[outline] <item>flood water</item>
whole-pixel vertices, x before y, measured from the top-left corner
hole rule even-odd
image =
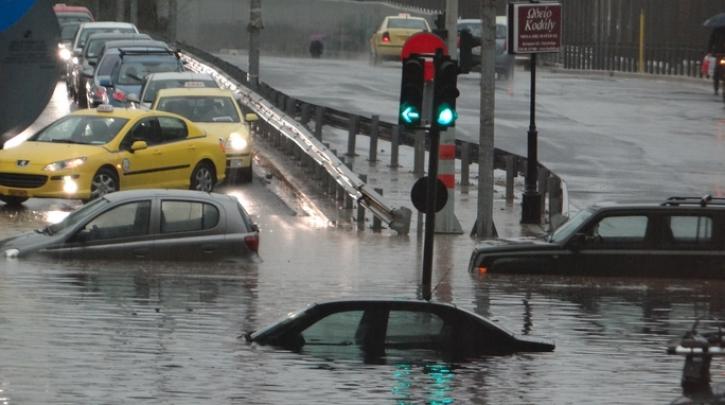
[[[701,281],[546,277],[468,274],[466,264],[472,244],[467,237],[436,236],[434,298],[480,313],[519,333],[551,337],[558,345],[553,353],[474,358],[464,362],[390,360],[385,364],[365,364],[362,359],[334,360],[247,344],[240,334],[268,324],[312,302],[330,299],[364,297],[417,297],[423,244],[414,233],[409,237],[312,226],[307,218],[293,214],[255,188],[247,205],[261,229],[261,263],[245,265],[159,262],[59,262],[39,258],[1,261],[0,270],[0,404],[61,403],[150,403],[159,404],[238,403],[242,404],[377,403],[419,404],[472,403],[476,404],[593,403],[641,404],[670,402],[681,394],[679,382],[683,358],[665,355],[665,345],[688,329],[696,318],[724,317],[723,282]],[[30,200],[28,209],[0,211],[0,238],[43,224],[58,211],[71,209],[77,204],[61,202],[39,203]],[[725,380],[725,369],[714,359],[713,380]]]

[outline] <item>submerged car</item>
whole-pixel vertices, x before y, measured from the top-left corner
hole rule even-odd
[[[677,278],[725,278],[725,198],[717,198],[707,195],[703,197],[671,197],[661,203],[603,203],[584,209],[544,239],[500,239],[487,241],[473,250],[469,264],[469,271],[480,273],[523,273],[606,276],[670,277]]]
[[[449,304],[415,300],[343,300],[314,304],[298,312],[293,313],[283,320],[265,328],[244,335],[248,342],[275,346],[303,353],[330,355],[361,355],[365,358],[402,355],[424,351],[460,356],[481,355],[504,355],[519,352],[552,352],[556,346],[549,340],[517,335],[481,316]]]
[[[95,109],[80,110],[57,120],[16,147],[0,150],[0,201],[16,206],[29,198],[61,198],[91,200],[114,191],[143,188],[178,188],[211,191],[216,183],[224,180],[225,156],[221,139],[209,137],[191,122],[180,116],[159,111],[145,111],[133,109],[116,109],[106,104]]]
[[[252,113],[243,115],[232,91],[222,89],[193,86],[181,88],[163,89],[158,92],[152,107],[153,109],[178,114],[190,120],[210,135],[223,139],[227,158],[226,175],[230,182],[252,182],[252,157],[253,153],[250,123],[257,120],[257,116]]]
[[[400,55],[404,44],[409,37],[419,32],[430,32],[431,30],[427,20],[421,17],[414,17],[404,13],[394,16],[386,16],[377,30],[371,37],[369,41],[370,45],[370,55],[371,63],[376,64],[383,60],[400,60]]]
[[[0,241],[0,253],[6,257],[13,258],[37,254],[69,258],[133,259],[224,260],[254,256],[259,250],[259,230],[238,200],[228,195],[195,191],[150,189],[111,193],[99,198],[71,213],[63,221],[29,233]]]

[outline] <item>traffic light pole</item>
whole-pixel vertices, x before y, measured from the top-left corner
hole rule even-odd
[[[438,159],[440,135],[440,131],[436,123],[432,123],[429,129],[430,143],[430,149],[428,173],[428,182],[426,196],[426,212],[424,242],[423,270],[422,283],[423,292],[422,293],[424,300],[429,301],[432,295],[432,272],[433,250],[435,226],[435,203],[437,196]]]
[[[521,223],[528,224],[540,224],[541,220],[541,194],[537,191],[538,163],[538,158],[537,141],[538,134],[535,123],[535,105],[536,83],[536,52],[530,55],[531,86],[530,93],[530,126],[528,132],[528,145],[527,172],[525,182],[525,189],[522,201],[522,218]]]

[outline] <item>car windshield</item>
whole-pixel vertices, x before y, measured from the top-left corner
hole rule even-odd
[[[559,243],[565,240],[593,215],[593,211],[588,209],[584,209],[578,213],[570,219],[557,229],[554,233],[550,235],[548,239],[550,242],[554,242]]]
[[[155,80],[147,82],[145,89],[143,91],[143,102],[153,102],[159,90],[169,88],[178,88],[185,87],[186,83],[191,83],[198,84],[198,87],[217,88],[218,86],[216,82],[212,80],[181,79],[180,79],[169,79],[165,80]]]
[[[113,40],[121,39],[123,37],[117,37],[113,38],[90,38],[85,48],[84,52],[86,58],[94,58],[100,56],[100,52],[106,43]]]
[[[421,30],[427,30],[427,26],[425,20],[421,19],[405,18],[392,18],[388,20],[388,28],[416,29]]]
[[[176,56],[172,54],[148,54],[144,55],[124,56],[118,69],[114,69],[113,77],[115,83],[124,85],[140,84],[145,76],[152,73],[161,72],[172,72],[180,70],[180,63]]]
[[[78,30],[80,24],[78,23],[66,23],[61,25],[61,39],[64,41],[71,41],[75,36]]]
[[[49,234],[53,234],[74,226],[86,218],[88,213],[91,213],[109,201],[104,198],[98,198],[83,206],[77,210],[71,213],[59,223],[50,225],[46,228]]]
[[[93,28],[87,28],[83,29],[80,35],[77,46],[81,48],[85,47],[87,41],[90,35],[97,33],[109,32],[126,33],[131,33],[135,32],[133,28],[127,27],[122,28],[114,27],[97,27]]]
[[[194,122],[240,122],[240,118],[234,105],[235,101],[231,97],[221,96],[217,97],[209,96],[185,96],[181,97],[164,97],[158,100],[156,109],[181,115]]]
[[[112,117],[76,115],[70,115],[60,119],[29,138],[29,141],[66,143],[96,145],[106,144],[113,139],[128,120],[122,118]]]

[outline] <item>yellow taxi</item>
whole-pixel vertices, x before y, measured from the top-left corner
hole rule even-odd
[[[431,32],[430,27],[426,19],[419,17],[414,17],[407,14],[401,14],[394,16],[386,16],[378,29],[370,39],[370,56],[372,64],[377,64],[386,59],[393,60],[399,60],[402,48],[406,40],[415,33],[422,32]]]
[[[226,152],[226,172],[227,180],[231,182],[248,182],[252,180],[252,162],[253,153],[250,123],[257,120],[256,114],[250,113],[243,115],[232,92],[224,89],[195,86],[191,85],[185,87],[164,89],[159,91],[152,105],[152,109],[174,113],[182,116],[188,119],[211,135],[223,139]]]
[[[59,119],[17,146],[0,151],[0,201],[13,205],[20,204],[31,197],[91,200],[113,191],[146,188],[178,188],[211,191],[216,183],[224,180],[225,153],[220,139],[214,138],[183,117],[163,112],[113,108],[109,105],[102,105],[95,109],[80,110]]]

